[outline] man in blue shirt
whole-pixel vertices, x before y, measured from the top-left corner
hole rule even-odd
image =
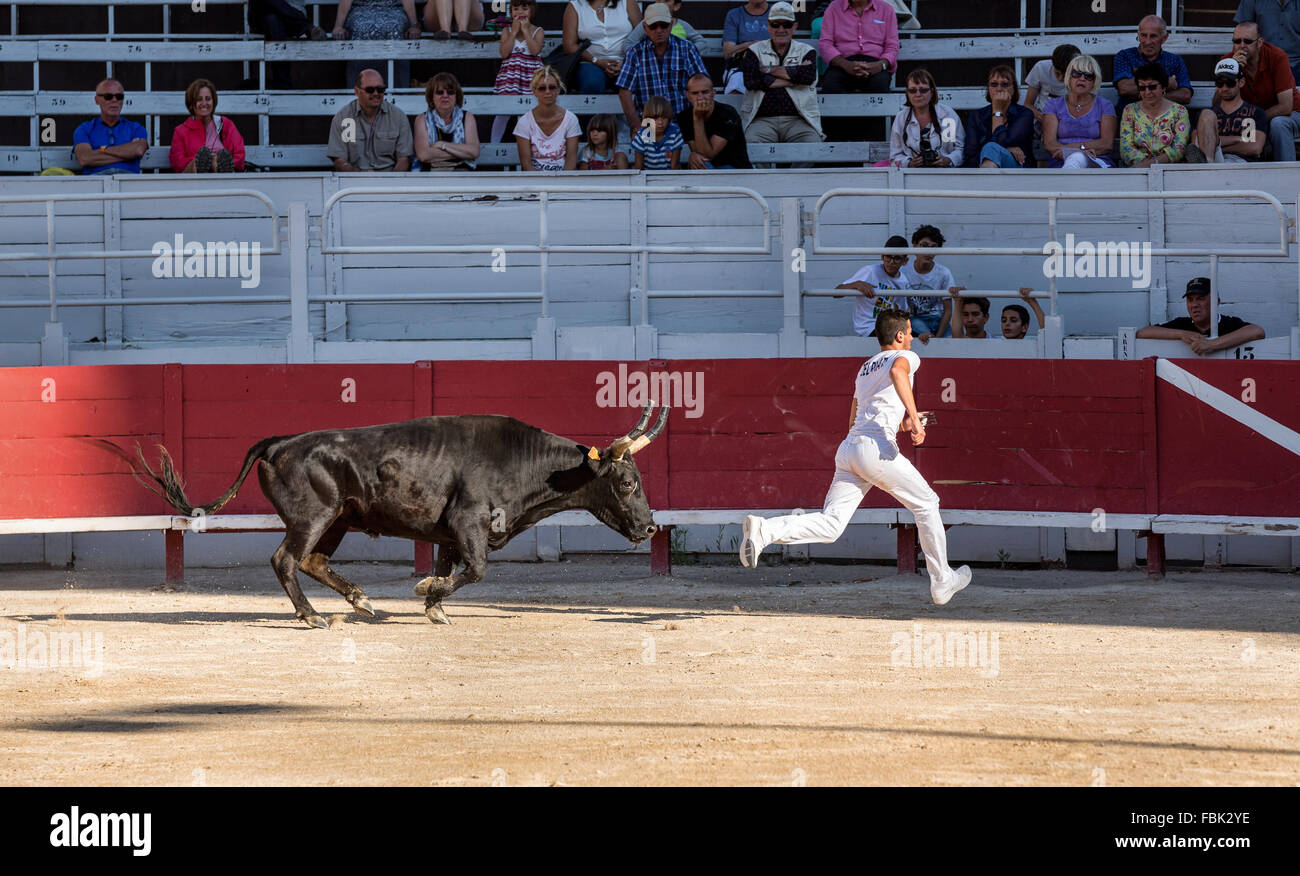
[[[1261,37],[1269,43],[1280,48],[1287,53],[1293,74],[1300,81],[1300,0],[1241,0],[1234,18],[1235,23],[1254,22],[1258,24]]]
[[[1166,24],[1160,16],[1150,15],[1142,19],[1139,26],[1137,47],[1122,50],[1114,58],[1112,79],[1119,96],[1115,111],[1121,115],[1125,106],[1138,100],[1139,95],[1133,74],[1136,69],[1148,63],[1158,63],[1170,77],[1165,96],[1170,100],[1185,106],[1190,104],[1193,91],[1185,63],[1181,57],[1170,52],[1163,52],[1162,47],[1169,37]]]
[[[86,175],[106,173],[141,173],[140,160],[148,149],[148,132],[143,126],[121,116],[126,94],[121,83],[113,79],[106,79],[96,87],[95,101],[101,111],[99,117],[82,123],[75,129],[73,155]]]
[[[666,4],[655,3],[647,7],[643,23],[648,39],[640,41],[628,49],[616,82],[621,103],[632,132],[638,132],[641,126],[641,110],[651,96],[664,97],[671,105],[674,116],[690,105],[685,93],[688,80],[693,74],[706,72],[702,59],[693,44],[670,33],[672,15]]]

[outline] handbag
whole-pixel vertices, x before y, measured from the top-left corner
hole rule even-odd
[[[572,85],[571,79],[574,75],[582,54],[592,44],[590,39],[579,40],[577,51],[572,53],[565,53],[562,44],[558,46],[542,60],[545,65],[553,67],[556,71],[566,88]]]

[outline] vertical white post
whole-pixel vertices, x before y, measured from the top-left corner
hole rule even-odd
[[[47,266],[50,307],[49,322],[54,323],[58,322],[56,292],[56,271],[54,223],[55,203],[52,199],[46,201],[47,251]]]
[[[543,189],[539,194],[539,244],[540,248],[539,257],[541,304],[541,318],[548,318],[548,280],[549,258],[548,191]]]
[[[1210,257],[1210,279],[1211,283],[1210,306],[1210,339],[1218,338],[1219,295],[1218,272],[1218,255],[1213,253]]]
[[[806,333],[801,324],[803,272],[795,270],[795,254],[797,249],[802,256],[800,262],[806,262],[800,200],[792,196],[780,199],[781,214],[778,246],[782,267],[783,321],[779,344],[779,356],[800,358],[806,355]]]
[[[312,362],[314,358],[314,344],[309,330],[308,275],[308,235],[307,206],[305,202],[296,201],[290,203],[288,209],[288,251],[290,274],[291,331],[288,340],[288,363]]]

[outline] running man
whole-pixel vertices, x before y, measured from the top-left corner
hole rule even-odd
[[[849,433],[836,453],[836,470],[821,513],[765,519],[751,514],[745,518],[739,554],[743,566],[755,569],[762,550],[769,544],[832,543],[838,539],[870,488],[878,485],[914,514],[930,580],[933,603],[943,605],[970,583],[972,572],[965,564],[954,571],[947,563],[946,536],[939,512],[939,498],[909,460],[900,454],[895,435],[905,428],[917,446],[925,441],[925,419],[916,409],[911,385],[921,360],[911,349],[913,336],[909,313],[890,309],[880,314],[876,323],[882,351],[863,364],[856,378]]]

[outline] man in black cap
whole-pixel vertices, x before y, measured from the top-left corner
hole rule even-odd
[[[1211,286],[1210,278],[1198,277],[1189,281],[1184,295],[1189,315],[1171,320],[1163,324],[1148,326],[1139,330],[1135,337],[1146,339],[1184,340],[1197,355],[1205,355],[1235,347],[1249,341],[1263,339],[1266,333],[1260,326],[1220,313],[1217,339],[1209,339],[1211,312],[1210,302]]]

